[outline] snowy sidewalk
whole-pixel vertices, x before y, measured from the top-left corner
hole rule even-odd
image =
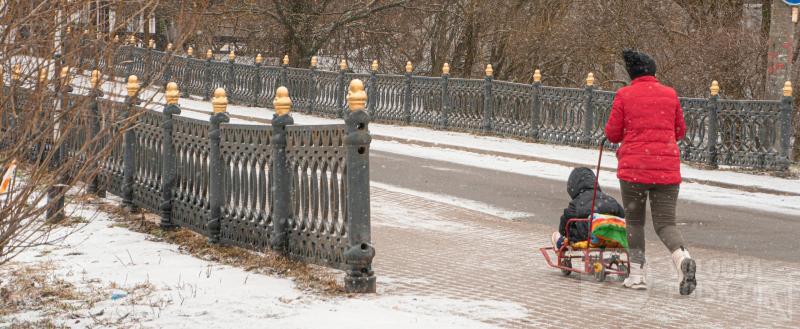
[[[471,300],[498,300],[522,306],[526,312],[517,316],[516,312],[487,322],[511,328],[557,328],[585,326],[594,327],[659,327],[682,328],[747,327],[791,328],[800,322],[800,264],[766,260],[697,248],[691,250],[698,263],[698,289],[689,297],[679,295],[675,275],[668,252],[657,242],[648,245],[650,291],[635,291],[623,288],[619,282],[596,283],[592,277],[580,278],[575,274],[564,278],[558,270],[548,268],[538,248],[549,245],[548,237],[554,228],[521,221],[510,221],[483,213],[433,201],[421,197],[372,187],[373,216],[373,238],[378,254],[375,260],[375,271],[384,281],[394,283],[384,287],[386,293],[429,294]]]

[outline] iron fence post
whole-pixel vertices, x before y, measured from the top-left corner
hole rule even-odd
[[[530,136],[533,141],[537,141],[539,137],[540,131],[540,121],[541,103],[540,99],[541,87],[541,81],[534,81],[532,91],[531,114],[531,129]]]
[[[311,65],[310,70],[311,78],[309,84],[309,104],[306,113],[310,114],[315,112],[316,108],[317,89],[318,79],[318,74],[317,70],[316,65]]]
[[[584,114],[584,118],[583,127],[580,138],[580,144],[585,145],[589,145],[591,142],[593,130],[594,116],[593,96],[594,92],[594,88],[593,84],[587,84],[585,91]]]
[[[405,75],[404,91],[403,106],[403,118],[405,124],[408,125],[411,123],[412,107],[412,84],[413,74],[412,70],[407,69]]]
[[[482,130],[485,134],[491,131],[493,126],[493,113],[492,90],[493,80],[492,75],[487,73],[484,79],[484,102]]]
[[[441,95],[442,111],[439,125],[441,129],[446,129],[449,125],[450,104],[449,103],[449,72],[445,72],[442,76],[441,83]]]
[[[254,86],[255,90],[251,106],[255,108],[258,104],[259,99],[263,92],[263,85],[261,77],[262,71],[262,64],[259,60],[255,64],[255,77]]]
[[[98,87],[94,87],[89,95],[90,98],[89,107],[91,115],[91,120],[92,136],[88,140],[94,140],[93,146],[94,154],[98,154],[103,146],[98,138],[101,129],[100,120],[100,114],[98,102],[98,98],[103,97],[103,91]],[[100,178],[96,174],[90,181],[87,187],[87,192],[90,193],[95,194],[100,197],[106,197],[106,190],[100,186]]]
[[[160,83],[165,84],[169,83],[172,79],[172,66],[174,65],[173,60],[173,55],[171,51],[167,51],[165,54],[167,59],[165,64],[164,62],[164,73]]]
[[[376,280],[372,266],[375,250],[371,243],[370,198],[369,167],[369,149],[371,138],[368,128],[370,116],[363,108],[366,100],[363,83],[355,79],[350,86],[351,93],[348,97],[351,111],[345,120],[347,134],[345,138],[346,152],[346,182],[347,186],[346,195],[348,246],[344,255],[349,268],[345,280],[345,290],[349,292],[372,293],[376,292]]]
[[[235,83],[234,68],[235,62],[235,58],[230,58],[229,61],[227,78],[225,82],[225,87],[229,104],[235,104],[235,99],[234,95],[235,91],[234,85]]]
[[[781,139],[780,162],[779,166],[781,171],[787,171],[791,163],[791,147],[792,121],[793,97],[790,90],[788,94],[785,92],[781,100]],[[797,139],[794,143],[800,143]]]
[[[376,100],[375,94],[377,91],[377,64],[376,68],[370,71],[370,77],[367,86],[368,97],[367,106],[367,112],[371,115],[375,116]]]
[[[280,84],[279,86],[286,86],[288,89],[288,73],[289,69],[287,63],[282,63],[281,66]]]
[[[161,213],[160,228],[167,229],[176,227],[172,220],[173,191],[177,177],[176,169],[176,156],[173,139],[173,115],[178,115],[182,112],[177,102],[179,93],[176,83],[171,83],[167,85],[166,96],[167,102],[162,113],[163,117],[162,126],[163,131],[162,142],[162,153],[163,159],[161,171],[162,200],[160,207]]]
[[[203,96],[203,100],[206,101],[210,100],[212,89],[211,91],[212,86],[211,65],[212,57],[208,57],[205,62],[204,77],[204,89],[205,91]]]
[[[139,104],[138,95],[134,93],[126,97],[126,107],[122,114],[122,119],[127,123],[123,124],[125,128],[124,139],[123,170],[122,203],[122,207],[132,213],[138,211],[138,207],[134,204],[134,189],[135,157],[135,152],[136,134],[134,128],[135,125],[131,121],[135,120],[135,107]]]
[[[278,253],[285,254],[288,249],[288,225],[291,214],[291,184],[292,178],[291,173],[287,165],[286,151],[287,143],[287,131],[286,127],[293,124],[293,118],[288,113],[281,115],[276,114],[273,116],[272,127],[273,125],[272,150],[272,162],[271,167],[273,184],[270,188],[273,197],[272,216],[273,229],[272,238],[270,242],[272,249]],[[276,100],[279,95],[276,94]]]
[[[707,147],[706,165],[713,168],[718,168],[718,155],[717,144],[719,136],[718,127],[718,102],[719,96],[712,94],[706,102],[706,109],[709,121],[707,126],[708,130],[707,135],[708,136]]]
[[[209,142],[210,142],[209,159],[209,185],[208,187],[209,195],[210,217],[207,225],[209,242],[213,244],[219,243],[221,228],[222,210],[225,189],[223,177],[223,161],[220,148],[221,136],[221,132],[220,127],[222,123],[226,123],[230,121],[229,115],[225,110],[228,104],[225,91],[220,88],[215,91],[212,103],[214,107],[214,112],[210,117]]]
[[[342,118],[346,110],[344,102],[344,97],[347,90],[344,86],[344,81],[345,77],[346,67],[340,67],[339,75],[337,76],[336,85],[335,101],[338,109],[337,114],[337,118]]]

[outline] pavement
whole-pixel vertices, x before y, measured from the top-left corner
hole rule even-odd
[[[548,237],[554,224],[543,224],[536,220],[510,220],[409,194],[373,187],[372,196],[373,241],[377,251],[374,268],[379,279],[379,294],[431,295],[468,300],[492,300],[516,303],[527,311],[523,316],[510,316],[506,319],[488,319],[488,323],[507,328],[619,327],[702,328],[727,327],[770,328],[797,328],[800,321],[800,263],[766,259],[694,246],[691,251],[698,264],[698,288],[692,296],[679,296],[675,273],[668,252],[656,241],[648,241],[649,290],[637,291],[626,289],[610,275],[606,282],[595,282],[592,277],[575,275],[565,277],[557,270],[548,268],[537,247],[549,245]]]

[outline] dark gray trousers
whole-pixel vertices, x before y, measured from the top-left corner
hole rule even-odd
[[[625,210],[630,255],[632,263],[645,264],[645,239],[644,226],[646,218],[646,201],[650,198],[650,207],[655,231],[665,246],[672,252],[685,245],[684,239],[676,226],[676,206],[680,185],[637,184],[620,180],[621,193]]]

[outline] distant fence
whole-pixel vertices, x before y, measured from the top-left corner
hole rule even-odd
[[[208,121],[179,116],[177,85],[171,85],[167,91],[167,105],[159,112],[139,106],[137,82],[129,81],[128,95],[124,102],[104,98],[96,87],[86,95],[71,93],[71,87],[50,89],[48,85],[26,86],[14,79],[10,86],[3,86],[3,92],[15,101],[4,103],[1,129],[5,136],[17,136],[14,130],[26,124],[23,120],[38,120],[35,124],[51,127],[70,119],[69,129],[62,129],[64,144],[54,145],[48,141],[42,147],[59,149],[58,156],[83,164],[89,155],[110,144],[110,155],[90,167],[98,171],[97,179],[88,182],[88,191],[102,194],[106,191],[122,197],[122,206],[132,210],[139,208],[161,214],[161,227],[182,226],[209,237],[209,241],[232,244],[255,250],[271,249],[302,261],[346,271],[345,288],[352,292],[375,292],[375,278],[371,265],[374,254],[370,236],[371,228],[369,206],[369,117],[355,98],[344,124],[316,126],[294,126],[289,111],[288,91],[278,97],[285,106],[283,114],[275,116],[271,126],[231,124],[225,111],[227,104],[224,90],[218,90],[213,100],[214,113]],[[46,119],[29,105],[34,103],[34,96],[43,105],[55,108]],[[68,118],[54,114],[82,106]],[[359,94],[357,86],[354,94],[367,98],[362,86]],[[37,161],[34,150],[29,161]],[[53,165],[58,166],[60,159],[54,159]]]
[[[297,108],[304,113],[341,117],[345,111],[346,86],[353,78],[365,81],[369,100],[367,106],[371,117],[378,121],[493,134],[568,145],[597,145],[602,139],[615,92],[595,89],[592,78],[587,78],[586,88],[564,88],[543,86],[537,77],[532,85],[494,80],[489,71],[483,80],[450,78],[446,69],[441,77],[414,76],[410,62],[405,75],[379,74],[374,69],[371,74],[350,73],[345,62],[338,72],[319,70],[313,65],[308,69],[241,64],[231,60],[227,62],[178,56],[170,52],[121,45],[112,58],[93,65],[106,68],[106,62],[114,62],[113,70],[116,76],[138,75],[155,84],[177,81],[188,93],[205,96],[206,100],[215,88],[225,87],[233,102],[256,106],[269,106],[277,85],[289,86]],[[791,93],[779,100],[726,100],[714,94],[708,98],[681,98],[688,133],[679,143],[683,159],[712,166],[723,165],[779,171],[786,170],[789,164],[793,140],[792,114],[793,104]]]

